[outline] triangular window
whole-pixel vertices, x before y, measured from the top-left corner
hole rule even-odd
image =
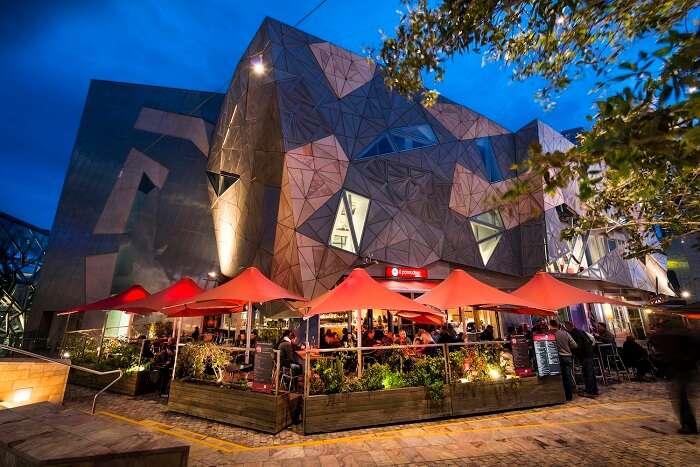
[[[207,171],[207,176],[211,186],[217,196],[220,196],[237,181],[240,177],[239,175],[225,172],[218,173],[209,171]]]
[[[492,147],[490,140],[487,136],[483,138],[476,138],[475,143],[481,155],[483,163],[485,168],[486,176],[490,183],[498,182],[504,180],[499,164]]]
[[[361,158],[374,156],[409,150],[432,145],[437,144],[437,139],[431,127],[426,124],[422,124],[391,129],[379,135],[372,143],[359,153],[358,157]]]
[[[504,229],[504,225],[499,212],[495,209],[480,214],[470,219],[470,225],[478,246],[484,266],[487,264],[496,248],[502,236]]]
[[[329,242],[331,246],[342,249],[351,253],[356,253],[359,251],[369,207],[369,199],[348,191],[342,191],[337,212],[333,228]]]

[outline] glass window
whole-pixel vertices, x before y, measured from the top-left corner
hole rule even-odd
[[[207,176],[212,187],[217,196],[220,196],[238,180],[240,176],[236,174],[225,172],[218,173],[210,171],[207,171]]]
[[[498,182],[504,179],[499,165],[491,144],[490,138],[486,137],[487,138],[476,138],[475,143],[482,157],[482,159],[486,172],[487,179],[492,183]]]
[[[603,235],[595,234],[591,234],[588,238],[586,251],[586,255],[588,263],[592,265],[596,263],[605,256],[608,252],[606,241],[606,239]]]
[[[361,158],[409,150],[436,144],[437,140],[431,127],[426,124],[395,128],[383,133],[374,140],[368,147],[361,151],[358,157]]]
[[[369,199],[348,191],[342,191],[337,212],[333,228],[329,242],[331,246],[353,253],[358,253],[361,242],[368,211],[369,205]]]
[[[484,265],[486,265],[496,248],[502,236],[504,229],[504,225],[498,210],[494,209],[480,214],[470,219],[470,224],[478,246]]]

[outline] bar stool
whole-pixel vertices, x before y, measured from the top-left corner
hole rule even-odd
[[[619,354],[616,346],[611,345],[611,351],[606,355],[607,365],[611,373],[614,372],[619,383],[621,383],[624,379],[631,380],[630,375],[628,370]]]

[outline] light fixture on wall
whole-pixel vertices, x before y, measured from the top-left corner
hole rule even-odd
[[[11,402],[16,403],[23,403],[29,401],[31,398],[33,388],[24,388],[15,390],[12,396]]]
[[[213,279],[216,278],[217,278],[218,274],[216,271],[210,271],[208,274],[209,277]]]
[[[689,298],[690,298],[691,294],[688,290],[682,290],[680,294],[682,298],[686,299]]]
[[[251,57],[250,62],[251,67],[255,75],[260,75],[264,74],[265,70],[265,66],[263,62],[263,58],[262,54]]]

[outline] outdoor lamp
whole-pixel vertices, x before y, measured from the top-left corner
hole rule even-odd
[[[251,62],[251,67],[253,71],[256,75],[261,75],[265,72],[265,68],[262,55],[256,55],[251,58],[250,64]]]

